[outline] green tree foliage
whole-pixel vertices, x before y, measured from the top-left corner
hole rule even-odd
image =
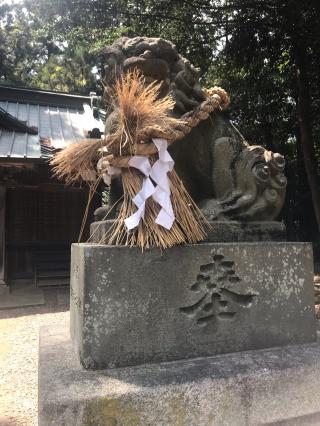
[[[99,89],[99,77],[96,72],[97,59],[95,54],[103,45],[112,43],[115,39],[121,36],[126,29],[121,26],[102,27],[101,25],[90,28],[90,16],[86,2],[73,4],[69,1],[52,2],[39,0],[31,1],[27,0],[23,3],[19,3],[15,6],[1,6],[0,25],[0,41],[2,41],[0,49],[0,82],[7,84],[19,84],[47,89],[74,92],[87,94],[91,90]],[[82,8],[80,15],[78,8]]]
[[[23,11],[18,8],[15,10],[7,5],[1,7],[0,12],[2,12],[0,20],[0,55],[1,59],[0,66],[0,81],[4,81],[15,84],[25,81],[26,83],[30,82],[34,71],[34,62],[43,55],[44,46],[34,36],[34,22],[25,19]]]
[[[237,23],[228,28],[225,46],[212,66],[207,76],[211,77],[229,89],[233,95],[232,112],[234,118],[239,124],[251,143],[258,143],[283,153],[287,159],[288,192],[286,208],[283,213],[292,238],[318,239],[317,224],[319,230],[320,194],[319,169],[319,129],[314,118],[319,117],[319,75],[316,71],[320,59],[319,39],[316,35],[320,22],[319,7],[316,2],[290,0],[281,2],[263,2],[263,10],[254,5],[231,18]],[[303,111],[308,111],[304,118],[298,106],[303,103]]]
[[[320,224],[320,119],[320,36],[320,4],[317,0],[92,0],[25,0],[13,9],[7,5],[0,7],[0,81],[31,85],[57,90],[86,93],[93,89],[100,90],[95,66],[99,66],[96,53],[105,44],[109,44],[121,35],[136,36],[142,35],[167,38],[173,41],[181,52],[200,68],[204,87],[219,84],[230,92],[232,100],[230,116],[250,143],[262,145],[285,154],[287,161],[288,190],[287,205],[283,212],[291,237],[311,240],[319,237],[315,230]]]

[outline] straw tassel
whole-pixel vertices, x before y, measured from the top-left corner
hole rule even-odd
[[[144,79],[136,70],[123,76],[116,83],[115,87],[111,93],[113,111],[116,118],[113,132],[103,140],[90,140],[72,145],[56,155],[51,162],[56,175],[70,183],[81,179],[85,171],[94,170],[98,162],[103,165],[99,173],[106,174],[111,167],[120,168],[121,172],[124,196],[119,215],[101,242],[105,244],[128,245],[137,245],[143,249],[156,246],[164,249],[179,244],[188,243],[192,244],[204,239],[209,225],[205,218],[192,199],[174,170],[168,173],[169,183],[171,193],[170,198],[175,219],[170,229],[157,224],[156,219],[161,208],[157,202],[151,197],[146,200],[145,205],[144,215],[135,229],[128,231],[124,221],[136,212],[137,208],[133,200],[142,187],[144,176],[140,171],[129,166],[131,156],[140,155],[148,157],[151,164],[155,163],[158,158],[157,146],[152,142],[152,138],[164,138],[170,144],[186,135],[203,120],[207,119],[212,111],[226,108],[229,103],[229,97],[223,89],[214,87],[208,91],[208,98],[194,110],[187,113],[179,119],[170,116],[169,112],[175,104],[170,95],[159,99],[159,89],[162,83],[146,85]]]

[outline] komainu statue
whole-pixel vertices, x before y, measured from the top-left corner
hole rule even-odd
[[[283,173],[285,165],[285,161],[282,155],[268,151],[261,146],[249,145],[222,112],[217,111],[210,114],[209,118],[201,122],[184,138],[171,144],[170,151],[175,161],[175,168],[192,196],[209,220],[228,220],[232,219],[241,221],[272,220],[276,218],[283,205],[287,181]],[[120,74],[136,68],[144,75],[146,83],[161,81],[160,97],[170,93],[176,102],[172,114],[178,117],[194,109],[206,99],[205,93],[201,88],[199,82],[199,72],[189,61],[179,54],[171,42],[158,38],[137,37],[135,38],[121,38],[110,46],[106,46],[101,52],[102,73],[105,83],[110,86]],[[106,133],[112,132],[113,114],[110,110],[106,123]],[[114,181],[111,190],[111,200],[119,199],[116,189],[121,187]],[[106,90],[105,99],[108,105],[108,94]]]

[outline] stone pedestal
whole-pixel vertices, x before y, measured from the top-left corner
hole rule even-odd
[[[210,221],[211,229],[208,230],[205,242],[246,242],[269,241],[286,241],[286,228],[284,223],[277,221],[257,221],[249,222],[227,221]],[[100,220],[92,223],[90,227],[90,241],[96,243],[103,241],[104,237],[114,222],[114,220]]]
[[[97,371],[84,370],[80,366],[73,353],[68,331],[54,326],[41,329],[39,368],[39,426],[234,426],[280,425],[301,426],[320,425],[320,398],[319,387],[320,365],[320,344],[312,344],[237,353],[197,359],[116,369]]]
[[[148,250],[143,253],[137,248],[109,246],[90,244],[73,244],[72,249],[71,276],[71,335],[75,351],[83,367],[90,369],[98,369],[186,359],[225,353],[313,342],[316,338],[314,309],[312,251],[310,244],[277,242],[247,243],[205,243],[197,245],[176,247],[162,252],[156,249]]]
[[[318,378],[320,373],[320,345],[314,342],[316,337],[313,292],[313,270],[311,245],[302,243],[269,242],[205,243],[193,246],[176,247],[162,252],[155,249],[142,253],[138,248],[76,244],[72,248],[71,281],[71,338],[66,328],[46,327],[41,331],[39,369],[39,426],[67,426],[211,426],[218,425],[239,426],[272,425],[308,425],[320,423],[320,402]]]

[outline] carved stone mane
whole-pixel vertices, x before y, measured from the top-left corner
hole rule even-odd
[[[175,113],[180,115],[194,108],[202,102],[206,97],[199,84],[199,70],[194,67],[190,62],[178,53],[175,46],[169,41],[158,38],[137,37],[132,39],[124,37],[119,39],[112,46],[107,46],[100,52],[100,56],[102,63],[102,73],[106,84],[112,85],[119,74],[134,68],[139,69],[144,75],[147,83],[154,81],[162,81],[161,95],[164,95],[170,92],[176,103],[176,108]]]
[[[259,146],[251,146],[243,139],[223,113],[215,112],[206,120],[202,122],[183,139],[173,144],[170,149],[176,164],[176,169],[190,193],[209,219],[233,219],[245,221],[258,220],[273,220],[279,213],[285,200],[286,179],[283,173],[285,162],[283,156],[270,152]],[[137,37],[132,39],[123,37],[110,46],[105,47],[100,54],[104,82],[110,86],[121,73],[137,67],[144,74],[146,82],[158,81],[162,82],[160,97],[170,92],[175,101],[174,115],[179,116],[195,107],[205,99],[205,94],[201,89],[199,82],[199,71],[186,59],[177,52],[176,48],[171,42],[158,38]],[[112,110],[106,122],[106,133],[112,129]],[[118,199],[117,186],[116,182],[111,191],[111,199]],[[108,105],[108,94],[106,90],[105,99]]]

